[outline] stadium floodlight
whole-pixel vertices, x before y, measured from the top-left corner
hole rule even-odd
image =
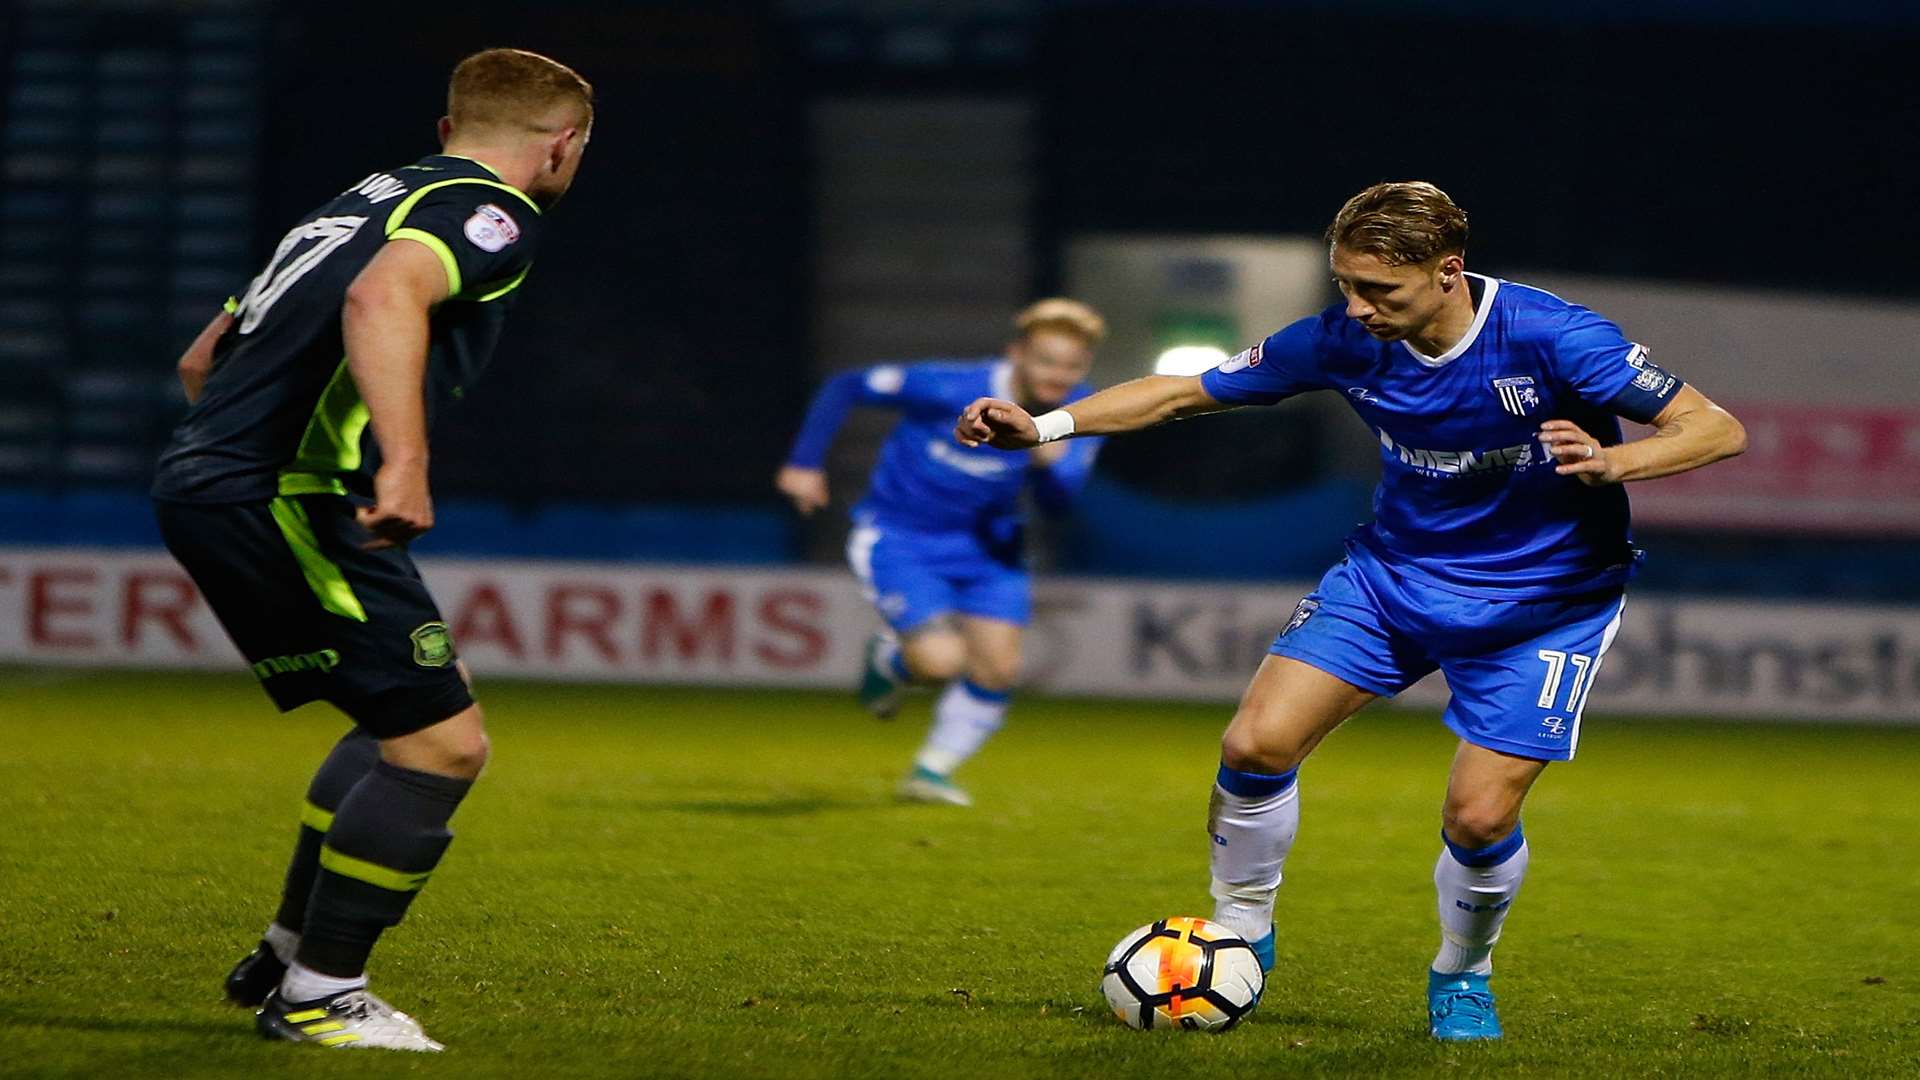
[[[1170,348],[1160,354],[1155,363],[1154,370],[1156,374],[1187,376],[1197,375],[1216,367],[1229,358],[1226,351],[1217,347],[1205,345],[1183,345]]]

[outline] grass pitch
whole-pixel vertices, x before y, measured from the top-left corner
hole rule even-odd
[[[972,811],[895,805],[889,792],[923,730],[924,703],[893,725],[875,725],[836,695],[488,684],[496,763],[455,821],[460,837],[406,924],[375,954],[374,986],[452,1048],[438,1057],[329,1051],[260,1042],[246,1013],[221,1004],[218,982],[270,916],[306,777],[343,726],[322,705],[279,719],[246,678],[7,672],[0,683],[0,1073],[7,1076],[874,1077],[1241,1077],[1267,1075],[1920,1075],[1920,731],[1587,721],[1579,762],[1549,769],[1527,810],[1534,864],[1498,957],[1504,1044],[1438,1047],[1423,1038],[1423,971],[1436,943],[1430,877],[1449,736],[1430,715],[1371,711],[1332,738],[1303,773],[1304,823],[1282,894],[1279,967],[1254,1018],[1226,1036],[1131,1032],[1108,1015],[1095,984],[1105,951],[1128,930],[1161,915],[1207,912],[1204,809],[1225,708],[1133,703],[1019,702],[1007,732],[961,775],[981,804]]]

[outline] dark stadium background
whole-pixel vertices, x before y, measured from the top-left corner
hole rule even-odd
[[[1920,16],[1894,5],[1769,3],[1451,4],[882,2],[545,4],[230,3],[12,4],[0,18],[8,173],[0,213],[0,396],[1,540],[150,546],[154,537],[139,498],[155,449],[182,408],[168,365],[215,303],[245,282],[288,220],[362,175],[430,151],[446,70],[466,51],[504,41],[553,52],[597,82],[602,111],[582,180],[559,210],[494,372],[443,425],[434,465],[443,525],[422,551],[767,562],[833,558],[845,514],[803,524],[786,514],[769,485],[809,392],[830,369],[889,358],[836,346],[820,239],[821,137],[809,110],[822,101],[1009,103],[1031,119],[1018,179],[1028,194],[1017,228],[1024,297],[1062,289],[1066,243],[1083,233],[1316,233],[1344,196],[1377,179],[1425,176],[1440,182],[1474,214],[1473,264],[1899,300],[1920,293],[1920,174],[1911,163],[1920,132]],[[1367,477],[1328,459],[1325,443],[1352,435],[1314,412],[1285,425],[1237,418],[1113,447],[1084,518],[1054,539],[1062,569],[1180,576],[1206,570],[1127,550],[1136,501],[1250,501],[1337,476],[1320,516],[1341,522],[1363,507]],[[1649,585],[1877,599],[1920,599],[1902,539],[1653,530]],[[914,355],[987,353],[1001,343],[1004,311],[976,299],[968,317],[890,333]],[[14,66],[10,58],[51,43],[101,56],[80,96],[57,92],[70,73]],[[1335,551],[1340,529],[1321,529],[1260,565],[1261,572],[1308,576]],[[844,439],[835,478],[853,477],[880,429],[868,421]],[[1222,463],[1213,483],[1191,484],[1193,460]],[[964,307],[969,281],[926,281]]]
[[[302,213],[368,175],[431,153],[449,69],[473,49],[517,44],[574,64],[598,86],[600,114],[577,187],[555,211],[490,375],[442,417],[433,452],[436,527],[414,549],[483,702],[496,756],[454,823],[461,839],[376,961],[375,986],[455,1050],[441,1071],[458,1077],[1201,1078],[1220,1076],[1920,1076],[1920,801],[1920,4],[1905,0],[822,0],[502,3],[489,0],[0,0],[0,1040],[0,1077],[421,1076],[433,1062],[289,1060],[217,986],[271,914],[310,771],[347,722],[320,702],[279,717],[157,532],[146,491],[157,451],[185,408],[174,360]],[[1303,772],[1307,816],[1281,898],[1279,963],[1258,1014],[1227,1037],[1141,1036],[1111,1019],[1096,982],[1113,942],[1146,920],[1207,910],[1203,823],[1223,725],[1266,648],[1367,510],[1380,444],[1331,393],[1112,439],[1076,512],[1033,530],[1035,617],[1007,726],[961,774],[974,810],[903,803],[895,795],[936,697],[913,694],[894,724],[871,723],[850,694],[876,617],[840,550],[886,415],[855,413],[829,456],[834,506],[803,521],[771,484],[811,392],[835,372],[879,361],[992,353],[1020,304],[1064,290],[1088,296],[1111,321],[1097,380],[1143,375],[1181,348],[1237,349],[1329,300],[1318,234],[1344,198],[1376,180],[1435,180],[1472,214],[1469,268],[1549,288],[1608,315],[1747,424],[1746,455],[1631,490],[1646,563],[1594,678],[1577,764],[1552,767],[1525,811],[1535,862],[1499,955],[1503,1046],[1434,1046],[1420,1005],[1445,761],[1455,751],[1437,675],[1341,726]]]

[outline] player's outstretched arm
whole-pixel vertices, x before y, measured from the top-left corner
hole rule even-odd
[[[432,249],[410,240],[394,240],[385,244],[347,289],[342,320],[347,366],[366,408],[382,457],[374,479],[374,507],[359,509],[358,518],[374,537],[368,548],[401,545],[432,528],[433,514],[428,485],[428,452],[424,386],[433,306],[448,297],[450,284],[442,262]]]
[[[229,310],[223,310],[212,318],[183,353],[175,367],[189,405],[197,401],[212,370],[214,348],[218,340],[234,322],[234,317]]]
[[[1743,453],[1747,445],[1745,429],[1737,419],[1690,386],[1683,386],[1653,420],[1654,434],[1646,438],[1609,447],[1603,446],[1571,420],[1551,420],[1542,425],[1540,438],[1549,453],[1558,461],[1557,474],[1575,476],[1590,487],[1656,478],[1688,471]]]
[[[776,475],[775,486],[804,517],[828,505],[829,490],[824,461],[829,447],[849,412],[856,406],[901,407],[923,397],[929,390],[924,377],[912,366],[890,364],[844,372],[827,381],[813,397],[786,461]]]
[[[955,437],[961,444],[972,447],[983,443],[1002,449],[1026,449],[1070,435],[1104,435],[1139,430],[1174,419],[1224,410],[1235,407],[1212,398],[1205,390],[1199,377],[1153,375],[1123,383],[1089,396],[1048,414],[1050,431],[1043,433],[1032,416],[1013,402],[981,397],[966,408],[956,424]],[[1063,414],[1072,422],[1062,431],[1056,429],[1068,422],[1059,419]]]

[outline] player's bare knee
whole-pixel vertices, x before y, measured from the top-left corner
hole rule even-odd
[[[454,749],[457,755],[456,765],[468,776],[477,777],[491,758],[491,741],[484,725],[484,715],[477,703],[469,707],[470,722],[463,725]]]
[[[908,666],[917,680],[934,683],[946,683],[960,676],[966,666],[966,653],[964,644],[957,635],[941,633],[923,635],[910,641],[905,650]]]
[[[1448,839],[1462,848],[1473,849],[1485,848],[1501,841],[1511,834],[1518,822],[1517,816],[1504,806],[1467,800],[1458,802],[1450,800],[1443,813],[1443,828]]]
[[[406,736],[388,740],[382,744],[381,752],[385,759],[404,768],[464,779],[477,778],[490,758],[490,741],[484,727],[482,713],[476,704],[452,717]]]
[[[947,683],[960,675],[963,665],[961,656],[940,652],[935,652],[909,663],[916,678],[923,682],[936,683]]]
[[[477,777],[491,759],[491,745],[490,738],[483,728],[464,738],[456,750],[456,759],[454,763],[465,775]]]
[[[447,738],[438,740],[432,751],[432,761],[435,767],[425,770],[465,779],[477,778],[490,758],[490,741],[483,729],[469,732],[464,731]]]
[[[1292,741],[1274,737],[1275,733],[1263,729],[1263,725],[1250,721],[1243,712],[1231,723],[1222,737],[1221,762],[1238,771],[1277,775],[1298,767],[1304,757],[1304,748]]]

